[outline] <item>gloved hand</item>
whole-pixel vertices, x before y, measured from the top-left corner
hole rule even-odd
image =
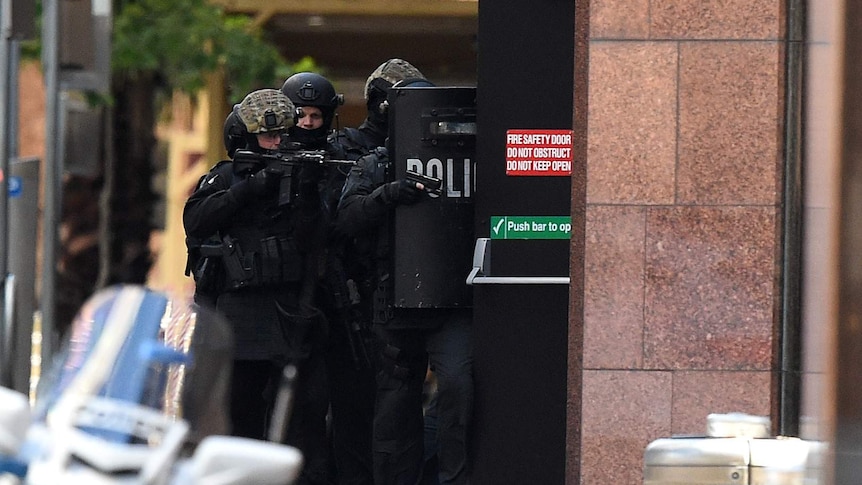
[[[388,205],[405,204],[411,204],[419,202],[424,192],[416,187],[416,183],[403,179],[393,181],[380,186],[371,193],[372,197]]]
[[[277,192],[281,172],[276,168],[270,167],[266,167],[249,176],[249,177],[233,185],[230,190],[234,195],[237,200],[244,201],[253,196],[259,197]]]

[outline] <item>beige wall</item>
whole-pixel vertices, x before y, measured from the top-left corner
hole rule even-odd
[[[806,105],[804,211],[805,229],[803,315],[803,364],[802,435],[806,438],[830,442],[835,433],[836,368],[839,292],[839,223],[841,176],[842,92],[844,0],[808,2],[807,76]],[[822,483],[833,483],[831,466],[825,466]],[[859,365],[857,355],[853,364]]]
[[[159,125],[156,131],[158,140],[166,145],[167,161],[164,177],[165,218],[163,231],[154,231],[151,240],[151,249],[154,255],[154,262],[149,273],[147,284],[153,288],[169,292],[176,297],[191,300],[194,290],[194,280],[184,274],[187,255],[184,229],[182,225],[182,212],[185,202],[193,191],[200,177],[224,156],[208,156],[211,145],[221,150],[221,143],[213,143],[209,136],[213,126],[217,127],[220,136],[224,118],[220,105],[213,114],[209,93],[205,91],[193,98],[177,93],[173,98],[170,121]]]
[[[811,438],[822,439],[831,435],[830,397],[835,391],[824,377],[834,373],[832,368],[836,345],[834,323],[837,318],[837,257],[840,138],[840,93],[842,22],[841,2],[815,2],[809,5],[809,33],[806,117],[809,121],[806,133],[805,234],[805,293],[803,309],[805,353],[805,390],[803,402],[803,415],[807,425],[802,431]]]
[[[686,0],[591,0],[588,90],[586,246],[580,458],[580,483],[641,484],[644,449],[651,440],[676,434],[704,434],[708,413],[741,412],[771,416],[776,405],[773,377],[778,341],[781,211],[783,108],[783,0],[732,0],[721,2]]]
[[[26,61],[21,64],[19,74],[19,155],[23,157],[38,157],[44,161],[45,145],[45,118],[46,114],[45,95],[45,87],[42,79],[40,63],[36,61]]]

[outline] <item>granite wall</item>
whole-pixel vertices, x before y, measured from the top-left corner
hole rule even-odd
[[[572,446],[570,483],[597,484],[641,484],[644,449],[651,440],[678,434],[705,434],[707,414],[734,412],[774,416],[776,412],[780,286],[782,167],[784,112],[784,0],[731,0],[713,3],[699,0],[593,0],[589,2],[589,47],[587,127],[575,127],[586,140],[586,223],[582,370],[573,362],[571,372],[582,372],[582,389],[570,390],[571,400],[580,400],[580,443]]]

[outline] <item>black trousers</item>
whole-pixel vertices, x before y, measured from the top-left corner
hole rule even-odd
[[[354,333],[352,347],[344,325],[332,325],[330,332],[329,346],[327,354],[327,368],[329,372],[332,447],[335,469],[334,483],[341,485],[373,485],[372,459],[371,446],[375,396],[375,342],[370,332]],[[358,345],[361,339],[369,358],[365,359]]]
[[[310,356],[299,363],[297,380],[293,395],[293,403],[286,436],[285,443],[298,448],[303,454],[304,466],[297,484],[329,484],[329,456],[327,445],[326,417],[328,405],[328,388],[323,353],[313,351]],[[230,401],[231,407],[230,412],[232,435],[262,440],[266,439],[283,366],[276,362],[265,360],[241,360],[234,361]]]
[[[377,391],[373,435],[373,452],[375,483],[379,485],[413,485],[420,480],[424,461],[423,386],[429,364],[437,379],[435,440],[437,444],[438,477],[441,484],[469,484],[468,441],[473,406],[472,349],[472,327],[469,314],[455,313],[433,330],[379,330],[382,345],[380,367],[377,376]]]

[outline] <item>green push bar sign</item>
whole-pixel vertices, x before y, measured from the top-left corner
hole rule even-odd
[[[571,218],[567,216],[490,216],[491,226],[490,239],[569,239],[571,235]]]

